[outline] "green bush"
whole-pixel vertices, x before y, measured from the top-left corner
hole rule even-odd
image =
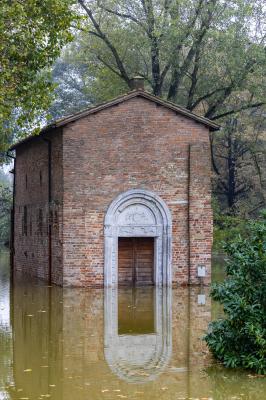
[[[266,213],[264,213],[261,219],[257,221],[247,222],[245,229],[245,236],[240,235],[231,242],[224,244],[224,249],[229,257],[226,263],[227,277],[222,283],[217,283],[212,286],[211,295],[212,299],[221,303],[224,309],[225,319],[221,319],[214,321],[210,324],[210,332],[204,337],[213,355],[227,367],[238,367],[253,370],[260,374],[266,374]]]
[[[236,238],[240,234],[245,237],[245,234],[247,219],[244,218],[238,215],[232,215],[223,213],[220,208],[216,199],[214,197],[212,203],[214,222],[214,231],[213,252],[220,253],[224,250],[222,245],[224,241],[230,242]]]
[[[247,221],[239,217],[235,216],[221,215],[215,219],[214,224],[214,235],[213,250],[219,252],[223,251],[224,248],[222,244],[224,242],[231,242],[240,235],[245,236],[246,232],[245,233]]]
[[[0,244],[2,244],[9,241],[10,231],[10,216],[12,204],[12,192],[9,186],[0,182]]]

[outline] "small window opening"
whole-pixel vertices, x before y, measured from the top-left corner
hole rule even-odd
[[[41,172],[40,170],[39,175],[40,186],[42,186],[42,170]]]
[[[25,176],[25,186],[27,190],[28,187],[28,182],[27,173]]]

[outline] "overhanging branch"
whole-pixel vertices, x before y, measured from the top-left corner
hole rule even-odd
[[[255,103],[246,105],[241,107],[237,109],[233,109],[229,111],[223,113],[215,116],[212,118],[210,119],[214,120],[230,115],[235,114],[235,113],[243,111],[248,109],[257,108],[266,104],[266,102],[258,102],[260,103]]]

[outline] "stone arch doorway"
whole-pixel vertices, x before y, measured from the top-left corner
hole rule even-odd
[[[133,189],[119,195],[110,205],[105,216],[104,227],[105,255],[104,253],[104,282],[105,286],[116,286],[118,283],[118,242],[119,238],[151,238],[154,242],[154,250],[153,283],[156,285],[171,285],[172,281],[171,270],[171,255],[172,231],[171,214],[165,202],[158,196],[150,191],[138,189]]]

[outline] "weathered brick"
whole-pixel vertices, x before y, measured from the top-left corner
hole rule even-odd
[[[52,282],[68,286],[103,286],[104,246],[103,221],[108,206],[119,194],[133,188],[146,189],[159,195],[167,204],[172,215],[173,227],[172,268],[173,283],[177,284],[200,283],[197,277],[197,265],[206,265],[208,275],[202,280],[206,284],[210,282],[211,269],[212,219],[211,201],[209,131],[208,127],[165,107],[159,106],[151,101],[140,97],[136,97],[116,105],[74,121],[59,129],[55,129],[45,136],[52,142],[52,163],[51,202],[49,208],[48,173],[48,145],[42,137],[37,137],[17,147],[16,178],[14,257],[14,268],[45,279],[49,278],[49,245],[48,228],[50,207],[51,241],[51,274]],[[27,236],[22,231],[24,206],[27,206]],[[40,228],[40,208],[43,216],[42,228]]]

